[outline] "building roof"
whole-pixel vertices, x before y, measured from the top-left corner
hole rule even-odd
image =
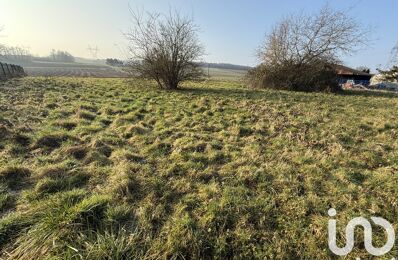
[[[374,75],[372,74],[357,70],[341,65],[336,65],[336,70],[338,75],[342,75],[357,76],[367,76],[371,77]]]

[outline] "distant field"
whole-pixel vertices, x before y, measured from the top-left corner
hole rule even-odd
[[[244,89],[239,82],[209,80],[197,83],[188,82],[180,91],[161,91],[150,82],[126,79],[61,78],[27,78],[0,83],[0,258],[25,259],[335,259],[327,245],[328,208],[334,207],[337,211],[339,234],[344,234],[343,223],[355,216],[382,216],[394,224],[396,231],[398,223],[398,126],[397,116],[398,96],[393,94],[356,91],[338,95],[315,93],[300,93],[270,90],[259,91]],[[385,237],[383,229],[373,229],[374,245],[383,245]],[[349,257],[366,259],[368,255],[363,246],[358,246]],[[398,255],[396,246],[385,259]]]
[[[37,67],[25,67],[25,72],[30,76],[40,76],[69,77],[87,77],[106,78],[127,77],[127,74],[109,67],[101,67],[97,66],[95,67]]]
[[[28,75],[35,77],[39,76],[72,77],[88,77],[107,78],[126,77],[129,75],[120,69],[104,65],[89,64],[77,63],[66,63],[34,62],[36,63],[24,65],[24,68]],[[243,70],[222,69],[210,68],[209,72],[205,67],[204,70],[206,76],[210,75],[211,79],[226,80],[239,80],[243,78],[247,71]]]
[[[62,76],[71,77],[93,77],[104,78],[125,77],[128,75],[120,69],[111,67],[110,66],[90,64],[74,63],[64,63],[36,62],[34,63],[23,66],[27,74],[34,77],[41,76],[47,76],[64,77]]]
[[[209,70],[209,74],[212,79],[221,80],[239,80],[243,79],[247,72],[248,71],[242,70],[222,69],[214,68],[210,68]],[[208,75],[208,70],[205,68],[204,67],[205,75]]]

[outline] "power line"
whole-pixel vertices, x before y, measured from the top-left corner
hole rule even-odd
[[[98,59],[98,54],[99,50],[97,46],[93,47],[92,47],[89,45],[87,49],[91,54],[93,58],[94,59]]]

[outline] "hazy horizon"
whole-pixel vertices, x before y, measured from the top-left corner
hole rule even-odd
[[[325,1],[280,1],[268,2],[248,1],[243,2],[237,1],[195,1],[171,0],[167,1],[121,0],[113,1],[107,0],[65,1],[57,0],[51,1],[40,0],[32,1],[12,0],[0,0],[0,24],[4,29],[0,34],[0,43],[27,48],[33,55],[44,56],[48,55],[52,49],[66,50],[76,57],[93,58],[88,48],[98,46],[98,59],[119,58],[124,59],[128,57],[126,50],[127,43],[123,35],[131,25],[128,8],[129,4],[134,8],[143,8],[148,11],[166,12],[171,8],[176,8],[183,14],[192,16],[201,29],[199,37],[206,48],[207,55],[203,58],[205,62],[228,63],[253,66],[257,64],[254,51],[264,38],[265,33],[280,19],[284,16],[296,11],[314,12],[326,3]],[[398,3],[385,1],[344,1],[340,0],[328,4],[332,7],[349,12],[361,22],[374,28],[371,38],[372,46],[342,60],[345,64],[353,67],[364,65],[374,68],[386,65],[391,50],[398,40],[398,29],[394,20],[394,10],[398,8]]]

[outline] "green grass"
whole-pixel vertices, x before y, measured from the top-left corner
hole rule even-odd
[[[355,216],[382,216],[398,227],[398,125],[397,116],[398,98],[394,94],[370,92],[349,92],[339,95],[315,93],[299,93],[269,90],[247,90],[237,81],[209,81],[185,84],[180,91],[160,91],[151,82],[121,79],[25,78],[3,83],[0,87],[0,243],[1,257],[22,259],[63,258],[103,259],[216,258],[270,258],[289,259],[334,258],[327,245],[328,208],[337,208],[339,224]],[[350,257],[367,257],[360,240]],[[384,233],[375,228],[374,244],[383,244]],[[398,255],[395,247],[390,255]],[[344,239],[342,223],[340,233]]]
[[[204,72],[204,74],[214,80],[229,81],[234,81],[243,80],[247,73],[247,71],[243,70],[224,69],[216,68],[212,68],[206,69],[208,68],[203,68]]]

